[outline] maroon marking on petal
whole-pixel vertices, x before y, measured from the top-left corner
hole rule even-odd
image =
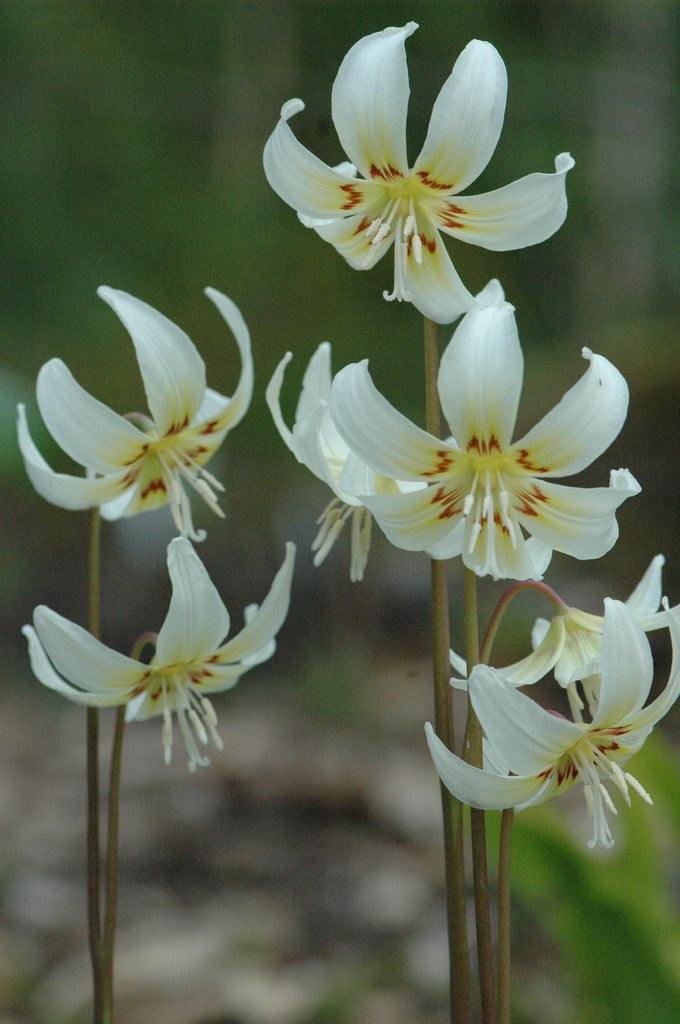
[[[347,201],[342,205],[341,209],[350,211],[364,199],[364,193],[360,188],[353,184],[344,184],[339,187],[347,196]]]
[[[475,435],[471,438],[466,447],[466,451],[475,450],[479,456],[488,456],[492,451],[501,452],[501,445],[493,433],[487,442],[485,439],[480,439]]]
[[[524,488],[515,490],[516,497],[523,503],[520,505],[514,504],[513,506],[518,513],[535,517],[539,515],[534,505],[543,502],[548,502],[547,498],[536,484],[532,482],[530,490]]]
[[[220,423],[220,419],[216,418],[203,424],[199,432],[201,435],[205,435],[213,433],[219,428]]]
[[[145,441],[140,447],[140,451],[128,461],[121,463],[128,466],[133,465],[141,459],[147,454],[149,447],[149,443]]]
[[[430,239],[423,233],[418,233],[422,244],[432,254],[434,254],[436,247],[436,239]]]
[[[439,182],[434,179],[429,177],[427,171],[419,171],[416,175],[420,178],[423,185],[429,188],[440,191],[451,191],[454,185]]]
[[[442,505],[437,516],[440,520],[446,520],[458,515],[462,512],[462,505],[459,504],[460,494],[456,492],[447,491],[446,487],[440,486],[431,499],[431,505]]]
[[[434,469],[424,472],[422,475],[426,477],[436,476],[447,471],[454,462],[454,459],[448,451],[444,450],[438,450],[436,453],[437,461]]]
[[[561,786],[566,781],[578,778],[578,769],[570,757],[567,761],[566,765],[557,768],[557,775],[558,785]]]
[[[439,209],[439,217],[443,226],[453,229],[464,229],[467,225],[457,218],[465,215],[465,211],[461,208],[448,202],[445,206]]]
[[[397,169],[390,165],[383,168],[378,168],[375,164],[371,164],[369,171],[372,178],[379,178],[384,181],[391,181],[397,178],[403,178],[403,174]]]
[[[521,468],[531,473],[545,474],[549,472],[549,467],[541,467],[532,462],[529,456],[529,450],[525,448],[516,451],[516,461]]]
[[[354,231],[351,237],[354,237],[360,234],[368,228],[372,222],[368,217],[363,217],[361,221]]]
[[[493,518],[495,525],[499,527],[504,534],[509,537],[509,530],[507,526],[501,521],[500,513],[495,512]]]
[[[148,485],[140,492],[140,497],[142,501],[150,494],[156,492],[166,492],[167,490],[165,482],[160,478],[150,481]]]

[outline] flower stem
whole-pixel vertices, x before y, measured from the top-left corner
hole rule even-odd
[[[533,590],[545,596],[551,603],[559,614],[567,611],[567,606],[551,587],[541,581],[525,580],[514,584],[507,588],[501,597],[490,619],[482,645],[481,658],[482,663],[489,664],[492,647],[503,617],[509,604],[516,595],[526,590]]]
[[[103,1024],[106,1020],[104,1006],[105,999],[104,982],[105,966],[101,930],[100,901],[99,800],[99,780],[98,759],[99,737],[99,716],[97,707],[88,707],[86,731],[87,793],[87,877],[88,935],[93,978],[94,1000],[94,1024]],[[100,521],[99,508],[91,511],[90,522],[88,559],[88,627],[93,636],[100,638]]]
[[[465,898],[465,884],[462,807],[441,783],[442,814],[443,818],[450,975],[451,1024],[470,1024],[472,1017]],[[432,626],[435,727],[437,734],[448,747],[454,748],[455,738],[450,680],[450,638],[448,588],[446,562],[431,559]],[[438,331],[435,323],[425,318],[424,335],[426,397],[426,426],[430,433],[441,436],[441,418],[437,385],[438,363]]]
[[[510,920],[511,885],[510,880],[511,843],[514,818],[514,808],[502,811],[500,836],[498,877],[498,1024],[511,1024],[510,1009],[511,949]]]
[[[490,916],[485,812],[475,808],[470,809],[473,878],[481,1007],[483,1024],[495,1024],[496,1005],[492,942]],[[463,593],[464,597],[465,649],[468,675],[479,662],[479,635],[476,576],[472,570],[464,566]],[[467,759],[473,766],[482,767],[483,760],[481,727],[473,708],[469,704],[467,733],[468,739]]]
[[[118,847],[121,761],[125,722],[125,706],[117,708],[111,756],[109,782],[108,809],[108,832],[106,862],[104,919],[104,940],[106,1003],[108,1009],[107,1024],[113,1020],[113,972],[115,937],[118,871]]]

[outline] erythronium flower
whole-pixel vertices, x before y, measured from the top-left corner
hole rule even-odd
[[[627,412],[628,390],[622,375],[604,357],[582,350],[591,365],[581,379],[543,419],[519,441],[511,442],[523,377],[523,361],[512,306],[505,302],[499,282],[491,281],[458,326],[441,360],[438,382],[440,401],[453,436],[443,441],[414,425],[388,403],[371,382],[366,361],[343,368],[336,376],[332,391],[331,411],[338,430],[356,457],[375,471],[398,479],[424,482],[428,486],[410,493],[386,496],[363,493],[360,473],[349,458],[340,484],[368,507],[389,539],[400,548],[428,551],[433,558],[449,558],[462,553],[463,562],[478,574],[518,579],[537,578],[545,571],[553,549],[584,559],[599,557],[614,544],[618,531],[614,511],[627,497],[639,491],[639,485],[626,470],[613,471],[609,487],[579,488],[547,482],[548,477],[562,477],[579,472],[608,447],[620,430]]]
[[[323,342],[313,355],[304,374],[302,390],[297,405],[292,433],[284,421],[280,406],[280,395],[285,368],[292,357],[288,352],[278,365],[266,390],[266,399],[276,426],[282,438],[297,460],[331,488],[335,495],[318,520],[321,527],[311,548],[315,552],[314,565],[319,566],[329,553],[347,519],[351,519],[351,548],[350,577],[353,582],[363,579],[370,543],[372,516],[357,498],[343,490],[338,482],[350,451],[335,427],[328,408],[332,384],[330,343]],[[412,483],[404,484],[367,470],[366,489],[375,494],[399,493],[414,488]]]
[[[210,763],[200,754],[197,743],[207,744],[209,736],[218,750],[223,746],[216,730],[216,716],[208,695],[231,688],[245,671],[269,658],[275,649],[274,638],[287,615],[295,551],[294,544],[287,543],[285,559],[262,606],[252,605],[245,609],[246,626],[233,638],[222,643],[230,628],[230,617],[205,569],[188,540],[178,537],[169,543],[167,559],[172,586],[172,596],[168,613],[157,636],[155,653],[149,665],[111,650],[81,627],[42,605],[34,609],[34,626],[24,626],[33,670],[40,682],[78,704],[94,706],[126,705],[126,720],[144,719],[161,714],[163,718],[162,737],[166,763],[170,763],[172,743],[172,711],[176,715],[189,756],[189,770]]]
[[[588,846],[610,847],[613,843],[605,812],[617,813],[605,783],[610,781],[630,804],[629,786],[651,804],[651,799],[635,778],[622,767],[640,748],[656,723],[666,714],[680,693],[680,619],[672,612],[665,612],[673,643],[673,661],[669,681],[660,695],[645,707],[653,677],[653,662],[646,636],[629,610],[620,602],[606,598],[601,661],[601,684],[598,704],[591,722],[573,722],[545,709],[507,683],[501,671],[478,665],[469,676],[470,698],[484,732],[484,769],[473,767],[449,751],[427,723],[427,739],[438,774],[451,793],[466,804],[485,809],[522,808],[543,802],[581,780],[589,816],[593,821],[593,836]]]
[[[301,221],[333,245],[354,269],[370,269],[394,243],[394,290],[384,298],[410,301],[426,316],[440,323],[452,322],[471,305],[472,297],[458,276],[442,242],[440,232],[497,252],[521,248],[546,240],[562,225],[566,215],[565,177],[574,160],[565,152],[555,159],[555,174],[535,173],[478,197],[458,195],[483,172],[498,142],[505,110],[507,79],[504,63],[493,45],[473,39],[462,52],[435,102],[424,147],[411,168],[406,154],[406,124],[409,87],[404,42],[418,27],[413,21],[402,28],[389,28],[360,39],[350,50],[341,64],[332,91],[332,115],[340,142],[351,161],[331,169],[299,143],[287,125],[290,117],[305,107],[300,99],[289,100],[282,108],[281,119],[264,149],[264,170],[271,186],[300,216]]]
[[[253,369],[248,328],[234,303],[212,287],[205,290],[232,330],[241,355],[242,367],[238,387],[230,398],[206,387],[205,364],[187,335],[154,308],[124,292],[101,286],[97,292],[112,308],[131,334],[151,416],[122,417],[82,389],[60,359],[50,359],[39,371],[36,390],[39,409],[50,432],[65,452],[87,470],[84,477],[54,472],[39,453],[29,433],[23,404],[18,409],[18,439],[30,480],[40,495],[55,505],[74,510],[99,506],[103,517],[111,520],[156,508],[168,502],[178,531],[193,540],[201,540],[206,532],[195,530],[184,482],[189,483],[216,514],[223,516],[215,492],[225,489],[204,467],[230,430],[243,418],[251,399],[253,386]]]
[[[598,699],[600,683],[599,668],[604,617],[565,606],[564,611],[555,615],[551,621],[541,618],[537,619],[532,630],[533,653],[502,670],[506,680],[518,686],[534,683],[552,669],[558,683],[567,690],[574,717],[580,718],[583,705],[577,692],[576,683],[581,680],[585,695],[592,710]],[[645,632],[663,628],[668,624],[668,614],[660,610],[662,593],[662,569],[665,559],[661,554],[654,556],[645,573],[625,603],[626,607]],[[680,605],[671,610],[680,614]]]

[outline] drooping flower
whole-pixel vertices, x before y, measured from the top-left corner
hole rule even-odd
[[[428,484],[410,493],[386,496],[362,493],[360,473],[355,476],[349,459],[340,484],[368,507],[389,539],[399,548],[428,551],[433,558],[448,558],[461,554],[465,564],[479,575],[517,579],[540,578],[554,549],[584,560],[601,556],[614,544],[618,531],[614,510],[640,487],[627,470],[612,471],[609,487],[580,488],[548,482],[548,478],[569,476],[582,470],[608,447],[621,429],[627,411],[628,389],[623,377],[604,357],[582,350],[591,365],[581,379],[543,419],[519,441],[511,442],[523,377],[523,361],[512,306],[505,302],[500,284],[492,280],[456,329],[441,361],[438,382],[440,401],[453,436],[443,441],[416,426],[391,406],[373,385],[365,362],[349,365],[337,374],[332,389],[331,412],[338,430],[355,455],[375,471],[400,479]]]
[[[102,517],[111,520],[156,508],[169,502],[175,524],[182,535],[200,541],[206,533],[194,529],[185,482],[191,486],[217,515],[223,516],[215,493],[225,488],[204,467],[231,429],[241,420],[249,405],[253,388],[253,370],[249,333],[240,312],[231,300],[211,287],[205,291],[233,331],[242,362],[240,381],[230,398],[206,387],[205,364],[188,336],[161,313],[125,292],[101,286],[97,292],[112,308],[131,334],[151,416],[133,414],[131,418],[120,416],[81,388],[61,359],[50,359],[39,371],[36,388],[38,405],[46,426],[61,448],[87,471],[84,477],[54,472],[40,454],[29,433],[24,405],[18,407],[18,437],[29,478],[40,495],[55,505],[72,510],[100,507]]]
[[[605,783],[611,783],[630,804],[629,786],[650,804],[652,800],[636,779],[622,768],[640,748],[656,723],[665,715],[680,694],[680,619],[670,610],[664,613],[672,637],[673,659],[669,680],[660,695],[645,707],[653,677],[653,662],[646,635],[623,603],[606,598],[601,659],[601,685],[597,706],[590,722],[572,722],[554,712],[547,711],[506,681],[502,672],[482,665],[473,669],[469,681],[470,698],[484,732],[484,768],[476,768],[456,756],[439,740],[429,722],[426,726],[427,740],[438,774],[447,787],[460,801],[482,809],[525,808],[542,802],[581,781],[589,817],[593,819],[593,836],[588,846],[610,847],[613,843],[605,812],[617,813]]]
[[[487,249],[501,251],[521,248],[546,240],[562,225],[566,215],[565,177],[574,160],[565,152],[555,159],[555,173],[535,173],[477,197],[458,195],[482,173],[495,149],[503,122],[507,88],[506,70],[500,55],[490,43],[473,40],[462,52],[435,103],[423,149],[411,168],[406,153],[406,124],[409,87],[404,41],[418,28],[413,21],[401,28],[388,28],[360,39],[343,59],[332,89],[332,116],[339,139],[351,162],[330,168],[299,143],[288,126],[288,119],[305,107],[300,99],[292,99],[283,106],[279,122],[264,150],[264,170],[271,186],[299,215],[302,222],[332,244],[354,269],[370,269],[394,244],[394,289],[386,298],[411,301],[424,315],[440,323],[452,322],[472,304],[472,297],[457,275],[439,232]]]
[[[574,717],[579,719],[583,706],[575,684],[581,682],[585,696],[592,710],[598,700],[600,684],[599,668],[604,618],[566,605],[564,611],[557,614],[550,621],[543,618],[536,619],[531,635],[533,650],[528,656],[503,669],[503,678],[517,686],[532,684],[552,670],[556,680],[567,692]],[[665,559],[661,554],[654,556],[645,573],[625,603],[626,607],[645,632],[665,628],[668,620],[666,611],[660,611],[662,592],[662,569]],[[670,610],[680,614],[679,605]]]
[[[269,658],[275,650],[274,639],[287,614],[295,553],[294,544],[287,543],[285,558],[262,605],[250,605],[245,610],[245,626],[234,638],[222,643],[230,628],[230,617],[218,593],[188,540],[177,536],[168,546],[167,561],[173,591],[167,616],[157,636],[155,653],[148,665],[110,649],[78,625],[42,605],[35,609],[32,626],[24,626],[33,671],[40,682],[78,704],[100,707],[126,705],[126,720],[145,719],[159,714],[163,717],[162,738],[166,763],[170,762],[173,736],[172,713],[176,715],[189,758],[189,770],[209,764],[196,743],[207,744],[209,737],[218,749],[222,748],[215,712],[208,695],[230,689],[246,671]]]
[[[290,352],[280,361],[266,390],[266,399],[276,426],[283,440],[299,462],[304,465],[320,480],[328,485],[335,495],[317,521],[320,529],[312,545],[315,567],[324,561],[348,519],[351,523],[350,579],[354,582],[362,580],[370,546],[372,515],[359,500],[340,486],[340,477],[350,451],[335,427],[328,408],[332,384],[330,343],[324,341],[312,356],[304,375],[301,393],[297,405],[293,430],[289,430],[283,418],[280,405],[280,395],[285,368],[292,357]],[[402,483],[366,469],[366,489],[375,494],[399,493],[414,488],[412,483]]]

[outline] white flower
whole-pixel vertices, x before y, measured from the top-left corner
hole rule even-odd
[[[473,39],[462,52],[435,102],[424,146],[413,167],[409,166],[406,149],[406,124],[409,87],[404,42],[418,27],[413,21],[402,28],[389,28],[360,39],[350,50],[341,64],[332,91],[332,114],[338,137],[351,162],[330,168],[299,143],[288,126],[288,119],[305,107],[297,98],[282,107],[281,119],[264,149],[264,170],[271,186],[299,215],[302,222],[332,244],[355,269],[369,269],[394,245],[394,290],[385,298],[411,301],[425,316],[442,323],[453,321],[472,304],[472,297],[458,276],[442,242],[440,232],[496,252],[520,248],[544,241],[560,227],[566,216],[565,178],[574,161],[566,152],[555,158],[555,174],[535,173],[480,196],[458,195],[483,172],[498,142],[505,110],[507,79],[504,63],[493,45]]]
[[[280,395],[285,368],[292,357],[290,352],[280,361],[266,390],[266,399],[276,426],[283,440],[299,462],[304,465],[320,480],[328,485],[335,495],[317,521],[321,528],[312,546],[315,567],[320,565],[328,554],[347,520],[351,520],[351,544],[350,579],[359,582],[363,577],[370,545],[372,515],[358,499],[341,488],[340,478],[349,454],[349,449],[335,427],[328,408],[332,384],[330,343],[322,342],[311,358],[303,378],[303,384],[296,410],[292,433],[284,421],[280,405]],[[365,468],[366,474],[365,486],[369,493],[384,494],[413,489],[412,483],[401,484]]]
[[[414,425],[391,406],[372,384],[366,361],[346,367],[337,374],[332,389],[331,414],[340,433],[358,459],[385,476],[428,484],[425,488],[398,495],[370,495],[361,491],[361,474],[355,475],[349,459],[340,484],[368,507],[387,536],[399,548],[428,551],[434,558],[449,558],[462,553],[463,562],[478,574],[521,579],[541,577],[554,549],[584,560],[601,556],[614,544],[618,533],[614,510],[640,487],[625,469],[611,473],[610,487],[580,488],[547,482],[547,478],[569,476],[582,470],[608,447],[621,429],[627,411],[628,389],[623,377],[608,360],[583,349],[590,368],[554,409],[520,440],[511,441],[523,378],[523,361],[512,306],[504,301],[501,286],[494,280],[483,290],[457,328],[441,360],[438,382],[439,397],[453,437],[443,441]]]
[[[673,612],[664,612],[673,642],[673,662],[668,683],[658,697],[645,707],[653,677],[653,662],[647,638],[629,610],[621,603],[606,598],[601,660],[601,684],[598,704],[591,722],[573,722],[545,709],[507,683],[501,671],[478,665],[469,676],[469,696],[484,732],[484,769],[473,767],[449,751],[427,723],[426,737],[438,774],[451,793],[463,802],[482,809],[522,808],[540,803],[582,781],[587,810],[593,821],[593,836],[588,846],[610,847],[613,843],[605,812],[617,813],[605,783],[610,782],[630,804],[629,786],[651,804],[651,799],[635,778],[621,768],[640,748],[656,723],[666,714],[680,693],[680,620]]]
[[[599,669],[604,618],[572,607],[565,607],[564,611],[557,614],[549,621],[540,617],[535,621],[531,636],[533,651],[528,656],[502,670],[505,679],[517,686],[533,684],[552,669],[556,680],[567,691],[574,716],[579,719],[583,706],[577,691],[577,682],[581,682],[591,713],[598,699],[600,686]],[[662,569],[665,559],[659,554],[653,558],[645,573],[624,604],[645,632],[663,628],[667,625],[668,617],[666,611],[660,611],[662,592]],[[671,610],[679,614],[680,605]]]
[[[194,529],[184,481],[194,488],[216,514],[223,516],[215,492],[225,489],[204,467],[228,433],[245,415],[253,392],[253,369],[248,330],[238,309],[230,299],[212,288],[205,290],[232,330],[242,359],[241,377],[233,396],[226,397],[206,387],[204,363],[187,334],[147,304],[122,291],[101,287],[97,293],[110,305],[131,334],[151,416],[135,414],[133,419],[120,416],[81,388],[61,359],[51,359],[39,370],[36,387],[39,410],[51,434],[66,453],[87,470],[84,477],[53,472],[38,451],[28,431],[24,405],[18,407],[18,438],[29,478],[40,495],[55,505],[74,510],[99,506],[103,517],[111,520],[153,509],[169,502],[178,531],[196,541],[206,534]]]
[[[169,542],[167,559],[173,592],[168,612],[157,637],[154,657],[146,664],[113,651],[81,627],[42,605],[34,610],[34,625],[22,628],[28,640],[32,669],[41,683],[77,703],[92,706],[126,705],[126,720],[143,719],[162,714],[165,762],[170,762],[172,742],[172,711],[176,715],[189,756],[189,770],[210,763],[200,754],[196,740],[206,745],[209,736],[218,750],[223,746],[216,730],[216,716],[208,695],[231,688],[245,671],[269,658],[275,649],[274,638],[287,615],[295,552],[294,544],[286,544],[286,556],[261,607],[250,605],[245,612],[246,625],[234,638],[222,643],[230,628],[230,616],[192,546],[186,539],[179,537]]]

